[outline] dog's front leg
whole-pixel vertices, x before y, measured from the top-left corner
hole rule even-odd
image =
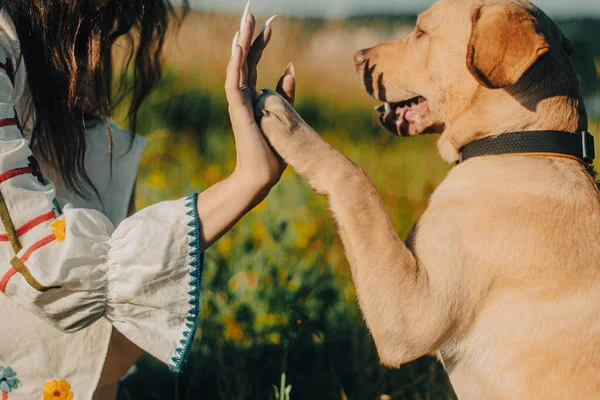
[[[396,366],[435,351],[453,327],[453,302],[449,297],[447,285],[436,285],[429,276],[426,268],[399,238],[387,214],[377,190],[369,177],[356,165],[325,142],[317,133],[312,130],[282,97],[271,91],[264,91],[257,105],[257,117],[260,121],[262,130],[274,148],[318,193],[325,194],[339,226],[342,240],[348,256],[361,309],[373,336],[383,363],[390,366]]]

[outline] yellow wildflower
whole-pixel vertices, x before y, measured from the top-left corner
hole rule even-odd
[[[275,332],[269,335],[269,341],[274,344],[278,345],[281,341],[281,337],[280,333],[276,332]]]
[[[242,330],[240,326],[233,318],[230,318],[225,321],[225,336],[230,339],[234,341],[240,341],[243,339],[243,335]]]
[[[167,186],[166,174],[165,171],[159,170],[154,170],[146,179],[146,181],[147,185],[153,188],[157,188],[159,189],[163,188]]]
[[[265,198],[259,205],[254,208],[254,213],[262,211],[266,209],[267,207],[267,201]]]
[[[256,222],[252,224],[252,233],[255,238],[259,241],[262,241],[268,238],[268,233],[263,224],[258,222]]]
[[[223,255],[227,255],[231,249],[233,244],[231,239],[229,238],[222,238],[218,243],[219,252],[223,254]]]
[[[255,289],[257,285],[257,279],[256,274],[252,271],[248,271],[246,274],[246,276],[248,288],[253,289]]]

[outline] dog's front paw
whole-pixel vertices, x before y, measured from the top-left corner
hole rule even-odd
[[[255,116],[260,127],[263,133],[273,147],[287,163],[293,166],[294,162],[293,155],[298,152],[298,148],[306,138],[306,129],[310,129],[303,120],[286,99],[276,92],[269,89],[263,89],[258,97],[255,108]]]
[[[310,127],[281,95],[271,90],[264,89],[257,100],[255,108],[255,116],[263,133],[273,148],[293,169],[307,180],[314,190],[324,194],[329,170],[334,169],[341,157],[339,153],[335,151]]]

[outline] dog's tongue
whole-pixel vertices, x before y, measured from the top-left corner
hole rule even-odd
[[[409,110],[409,108],[397,108],[396,111],[396,120],[395,122],[398,135],[407,135],[408,133],[409,127],[409,123],[405,118],[406,115]]]
[[[418,121],[425,111],[427,107],[427,102],[423,97],[419,97],[418,100],[413,101],[409,106],[400,107],[396,106],[394,107],[387,103],[375,107],[375,110],[381,113],[380,120],[384,126],[402,136],[410,136],[410,125]]]
[[[421,98],[418,103],[419,104],[414,104],[408,109],[404,115],[404,118],[410,123],[414,123],[416,119],[420,117],[423,113],[425,110],[427,105],[425,100]]]
[[[405,108],[401,110],[398,114],[398,119],[396,123],[399,134],[406,136],[410,135],[410,125],[418,121],[422,116],[427,107],[427,103],[425,99],[420,98],[417,104],[412,104],[410,108]]]

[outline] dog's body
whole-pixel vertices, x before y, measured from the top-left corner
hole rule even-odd
[[[260,98],[256,109],[263,131],[277,152],[320,193],[327,195],[346,250],[361,307],[384,364],[395,367],[427,354],[437,354],[444,364],[460,399],[600,399],[600,194],[596,183],[582,162],[556,157],[500,156],[473,158],[455,167],[432,196],[429,206],[405,244],[398,238],[373,183],[362,170],[323,141],[280,96],[268,90]],[[481,137],[523,130],[561,130],[574,133],[587,129],[587,118],[576,78],[567,56],[573,51],[557,26],[525,0],[441,0],[420,17],[417,29],[410,37],[357,53],[356,65],[368,92],[389,104],[381,108],[383,125],[400,134],[441,133],[440,152],[449,163],[457,160],[459,148]]]

